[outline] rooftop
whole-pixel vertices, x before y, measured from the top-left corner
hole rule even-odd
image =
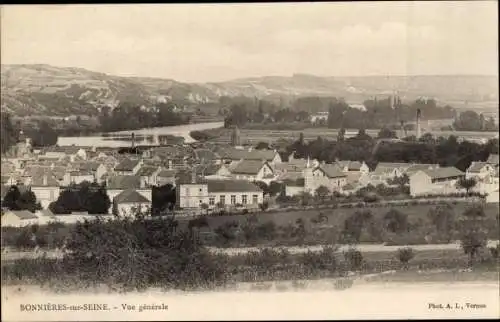
[[[243,160],[237,164],[231,171],[234,174],[244,174],[255,175],[261,170],[263,166],[269,166],[267,163],[260,160]]]
[[[108,177],[107,184],[107,188],[110,189],[117,189],[121,190],[130,189],[140,189],[141,187],[141,181],[139,176],[125,175],[115,175],[117,176],[112,176]]]
[[[127,189],[118,194],[113,200],[117,203],[149,203],[149,200],[145,197],[133,189]]]
[[[208,188],[208,192],[263,192],[260,188],[253,183],[245,180],[209,180],[207,182]]]

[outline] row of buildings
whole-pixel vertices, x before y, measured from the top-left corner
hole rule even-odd
[[[308,159],[296,159],[294,152],[283,163],[282,155],[275,150],[257,150],[250,148],[208,145],[197,147],[185,145],[153,147],[137,155],[121,155],[114,148],[78,147],[51,147],[39,150],[29,149],[29,141],[18,143],[17,155],[2,159],[2,199],[10,185],[25,186],[32,190],[44,209],[57,200],[61,191],[72,183],[91,182],[105,183],[108,195],[121,213],[128,213],[134,208],[146,209],[152,205],[152,187],[170,184],[176,187],[178,207],[185,209],[211,209],[225,207],[257,207],[264,202],[264,193],[255,182],[260,181],[267,183],[276,182],[283,183],[285,195],[292,196],[306,192],[314,194],[319,187],[324,186],[331,192],[336,191],[345,194],[353,193],[367,185],[390,185],[391,180],[408,175],[411,196],[454,193],[459,191],[456,182],[463,177],[474,177],[478,182],[475,189],[488,195],[490,200],[498,199],[498,155],[493,155],[485,162],[474,162],[465,173],[453,167],[441,167],[435,164],[379,163],[372,172],[365,162],[341,160],[328,164]]]

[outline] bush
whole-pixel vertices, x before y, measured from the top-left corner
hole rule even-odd
[[[409,261],[415,257],[415,254],[412,248],[408,247],[404,248],[402,248],[398,249],[397,253],[397,257],[399,260],[403,265],[405,269],[408,269],[408,265]]]
[[[359,270],[362,266],[363,262],[363,258],[362,253],[358,250],[354,248],[350,248],[349,250],[344,252],[344,258],[347,263],[349,269],[353,271]]]

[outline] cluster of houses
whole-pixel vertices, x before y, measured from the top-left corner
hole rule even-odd
[[[60,192],[68,186],[86,181],[90,182],[105,183],[107,192],[113,205],[110,210],[117,209],[119,214],[130,214],[135,209],[146,209],[152,206],[152,187],[170,184],[176,187],[177,206],[183,209],[200,211],[206,209],[233,207],[258,208],[264,201],[264,192],[255,182],[282,182],[287,197],[307,192],[313,195],[320,186],[327,187],[331,192],[352,193],[367,185],[389,184],[391,180],[405,175],[409,177],[410,192],[412,196],[454,193],[457,189],[456,181],[463,177],[475,177],[478,182],[476,189],[489,195],[491,200],[498,202],[498,155],[493,155],[485,162],[474,162],[465,173],[453,167],[442,167],[432,164],[380,163],[372,172],[364,162],[354,161],[339,161],[329,164],[307,159],[296,159],[293,152],[284,163],[280,154],[275,150],[259,150],[234,146],[212,146],[196,147],[184,145],[153,147],[137,155],[121,155],[113,148],[57,146],[39,150],[29,149],[29,140],[16,146],[17,155],[1,159],[2,199],[10,185],[26,186],[33,191],[44,210],[59,197]],[[34,215],[22,214],[19,216],[27,218]]]

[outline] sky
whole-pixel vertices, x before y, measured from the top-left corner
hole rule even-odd
[[[378,2],[367,2],[240,4],[53,5],[10,5],[1,7],[1,64],[46,64],[65,67],[79,67],[115,75],[169,78],[187,82],[215,82],[239,78],[278,75],[285,76],[300,73],[323,76],[406,75],[448,75],[453,74],[498,75],[498,24],[497,1]]]

